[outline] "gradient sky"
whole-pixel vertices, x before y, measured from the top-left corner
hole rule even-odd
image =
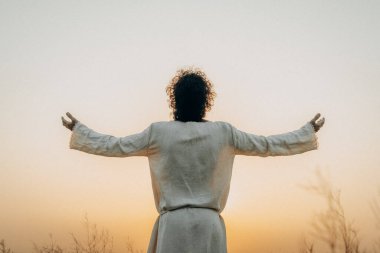
[[[0,162],[1,182],[0,235],[16,252],[29,252],[33,242],[40,244],[48,241],[50,232],[62,245],[70,241],[70,231],[80,235],[85,214],[100,227],[105,227],[114,235],[115,249],[120,253],[128,235],[138,248],[146,249],[156,217],[147,158],[106,158],[82,153],[68,148],[70,132],[61,125],[60,117],[69,111],[82,122],[98,132],[121,136],[140,132],[153,121],[170,120],[165,87],[178,68],[192,65],[203,68],[213,82],[217,93],[216,103],[206,119],[227,121],[243,131],[266,135],[288,132],[299,128],[319,111],[326,119],[326,124],[318,134],[320,150],[289,157],[262,158],[236,156],[229,200],[223,214],[226,222],[229,251],[233,253],[296,252],[303,234],[308,235],[313,214],[325,207],[323,201],[299,187],[315,178],[314,171],[319,168],[329,174],[335,186],[342,190],[342,200],[348,215],[359,226],[364,243],[370,244],[374,225],[368,203],[379,194],[380,180],[380,113],[380,2],[363,0],[321,1],[298,0],[290,1],[129,1],[46,1],[0,1]]]

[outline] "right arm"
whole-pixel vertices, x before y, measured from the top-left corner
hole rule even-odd
[[[266,136],[252,134],[241,131],[232,126],[232,132],[234,148],[234,152],[236,155],[259,156],[263,157],[272,156],[284,156],[298,154],[318,149],[318,140],[316,133],[324,123],[324,118],[317,122],[315,121],[319,118],[320,114],[317,114],[314,118],[299,129],[288,133]]]
[[[66,120],[62,117],[62,124],[67,128],[72,131],[69,148],[85,152],[90,154],[113,157],[145,156],[148,156],[149,140],[151,128],[151,125],[140,133],[130,135],[123,137],[117,137],[110,135],[97,132],[88,127],[73,117],[70,113],[65,113],[71,120],[71,122]]]

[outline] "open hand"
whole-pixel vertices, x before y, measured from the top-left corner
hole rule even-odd
[[[325,121],[325,118],[324,117],[317,121],[317,119],[322,115],[319,113],[318,112],[310,122],[314,128],[315,132],[318,132],[320,128],[324,125]]]
[[[71,130],[72,132],[73,128],[78,121],[77,119],[72,116],[68,111],[66,114],[71,120],[71,122],[66,120],[65,120],[63,116],[61,117],[63,126],[64,126],[70,130]]]

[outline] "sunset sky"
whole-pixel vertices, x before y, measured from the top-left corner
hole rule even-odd
[[[70,131],[63,127],[60,117],[68,111],[89,127],[101,133],[123,136],[140,132],[152,122],[171,120],[165,88],[177,69],[187,66],[201,67],[214,84],[217,95],[213,109],[205,118],[212,121],[226,121],[243,131],[264,135],[282,133],[298,129],[319,112],[327,119],[325,125],[318,133],[319,149],[301,155],[263,158],[236,156],[229,199],[222,215],[226,222],[229,253],[297,252],[303,236],[310,237],[312,217],[325,206],[323,201],[300,186],[315,180],[315,171],[319,169],[329,175],[334,185],[342,191],[342,200],[349,219],[355,222],[365,245],[371,245],[375,229],[369,202],[380,195],[380,1],[373,0],[319,1],[300,0],[224,1],[47,1],[0,1],[0,174],[0,237],[16,252],[31,252],[34,243],[41,244],[48,242],[50,232],[58,242],[68,249],[72,233],[83,235],[82,221],[87,212],[90,221],[108,229],[114,235],[115,253],[124,251],[127,236],[133,240],[137,248],[146,250],[157,213],[154,204],[147,158],[113,158],[96,156],[69,149]]]

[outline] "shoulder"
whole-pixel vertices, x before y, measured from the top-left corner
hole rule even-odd
[[[149,127],[152,130],[150,131],[158,132],[167,131],[167,130],[172,128],[176,126],[173,126],[176,124],[175,121],[155,121],[157,122],[152,122]]]
[[[162,128],[166,127],[170,125],[172,121],[155,121],[157,122],[152,122],[150,125],[150,127],[155,128]]]
[[[232,130],[234,127],[231,123],[223,121],[215,121],[214,123],[224,129],[228,130]]]

